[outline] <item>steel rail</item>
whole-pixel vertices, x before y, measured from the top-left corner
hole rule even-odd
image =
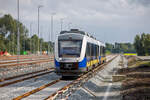
[[[20,75],[16,75],[18,76],[11,77],[0,79],[0,82],[3,82],[8,80],[12,80],[13,79],[22,77],[34,74],[42,72],[53,69],[55,68],[49,68],[47,69],[46,69],[38,71],[33,72]]]
[[[48,56],[20,56],[20,59],[26,59],[39,58],[53,58],[53,55],[52,57]],[[0,56],[0,61],[9,60],[17,60],[17,56],[13,57],[15,56],[9,56],[11,57],[7,56],[9,57],[5,56]]]
[[[26,59],[20,59],[19,62],[30,61],[45,60],[50,60],[54,58],[28,58]],[[0,64],[11,63],[17,62],[17,59],[13,60],[8,60],[0,61]]]
[[[4,66],[4,64],[0,66],[1,67],[8,67],[17,66],[26,65],[37,64],[41,63],[55,61],[53,60],[43,60],[39,61],[27,62],[26,61],[23,63],[19,62],[19,65],[17,62],[13,64],[5,64]]]
[[[2,84],[0,84],[0,87],[3,87],[13,84],[24,81],[30,79],[40,76],[41,76],[54,72],[54,69],[51,69],[50,71],[42,73],[35,75],[23,78],[16,80],[12,81]]]
[[[12,99],[14,100],[18,100],[22,99],[31,95],[44,89],[48,87],[57,83],[61,81],[61,79],[56,79],[58,80],[55,80],[47,84],[40,86],[40,87],[25,93],[24,94],[19,96],[15,98]]]
[[[28,62],[31,63],[29,62],[33,62],[44,61],[50,60],[54,60],[52,59],[38,59],[34,60],[25,60],[19,61],[19,63],[23,63],[26,62],[24,63]],[[11,62],[4,62],[0,63],[2,65],[8,65],[6,64],[10,65],[8,64],[14,64],[18,61],[15,61]]]
[[[32,63],[42,61],[52,61],[52,59],[50,60],[51,59],[47,59],[43,60],[34,60],[22,61],[20,62],[19,60],[19,63],[23,64],[24,63]],[[5,63],[1,64],[0,62],[0,67],[3,67],[4,66],[16,64],[17,62],[8,62],[10,63]]]

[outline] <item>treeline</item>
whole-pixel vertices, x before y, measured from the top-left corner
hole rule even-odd
[[[137,53],[138,56],[149,56],[150,54],[150,34],[141,33],[143,34],[139,35],[136,35],[134,39],[134,43],[133,44],[129,43],[116,43],[114,44],[106,43],[106,52],[109,53]]]
[[[0,51],[6,51],[10,53],[11,54],[17,54],[17,30],[18,32],[17,28],[19,27],[17,27],[19,24],[20,38],[20,53],[24,52],[25,51],[29,51],[31,53],[37,53],[38,50],[45,51],[49,50],[49,52],[52,51],[53,43],[51,42],[46,42],[41,38],[40,38],[36,35],[34,34],[33,36],[29,37],[29,32],[28,30],[23,23],[19,22],[10,15],[8,14],[3,16],[0,19]],[[40,49],[37,48],[39,47]]]
[[[146,34],[144,33],[140,35],[136,35],[135,39],[134,40],[134,44],[136,51],[139,56],[145,56],[150,55],[150,34]]]
[[[135,53],[136,52],[133,44],[129,43],[116,43],[114,44],[106,43],[106,53]]]

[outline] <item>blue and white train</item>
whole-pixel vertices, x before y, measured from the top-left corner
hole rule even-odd
[[[97,40],[93,37],[86,33],[87,32],[80,31],[77,29],[72,29],[69,31],[64,31],[60,32],[60,34],[57,38],[55,42],[55,63],[56,73],[63,76],[77,76],[81,74],[82,73],[86,72],[90,70],[99,64],[101,64],[105,62],[106,61],[105,52],[105,44]]]

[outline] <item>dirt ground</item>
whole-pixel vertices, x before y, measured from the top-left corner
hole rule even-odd
[[[118,70],[118,74],[125,75],[126,75],[126,76],[125,80],[122,81],[121,94],[123,98],[123,100],[150,100],[150,62],[139,61],[136,57],[126,57],[128,60],[128,67],[126,68],[120,68],[122,69]]]

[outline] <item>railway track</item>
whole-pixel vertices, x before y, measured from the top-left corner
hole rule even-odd
[[[30,91],[22,95],[15,98],[12,99],[14,100],[19,100],[24,98],[35,93],[40,91],[41,90],[45,88],[53,85],[61,81],[61,79],[57,79],[59,80],[55,80],[47,84],[40,86],[40,87]]]
[[[10,58],[12,57],[0,57],[0,85],[1,83],[2,85],[1,81],[2,82],[16,78],[18,78],[22,76],[23,77],[27,76],[27,75],[34,74],[42,72],[46,69],[50,67],[42,67],[46,65],[47,66],[48,64],[48,66],[52,65],[49,63],[53,61],[53,60],[52,56],[51,58],[48,56],[21,56],[19,60],[19,62],[17,62],[17,56],[13,56],[15,57]],[[28,70],[30,71],[26,72]],[[38,70],[36,69],[39,68]],[[30,69],[31,67],[31,71]],[[12,76],[11,74],[12,72]],[[25,73],[25,74],[23,74],[23,73]],[[27,74],[26,73],[29,73]],[[25,72],[22,71],[25,70],[23,71]]]
[[[34,72],[29,73],[16,76],[12,77],[4,78],[5,79],[0,79],[0,82],[2,82],[14,79],[19,78],[25,76],[31,75],[32,73],[32,75],[38,73],[46,71],[47,69],[43,70],[42,70]]]
[[[26,59],[19,59],[19,61],[20,62],[27,62],[32,61],[45,60],[50,60],[54,58],[34,58],[28,59],[30,58]],[[11,64],[17,62],[18,62],[17,60],[4,60],[6,61],[1,61],[0,64],[10,63]]]
[[[84,83],[90,78],[94,76],[95,74],[96,76],[96,73],[103,69],[105,65],[106,65],[116,58],[118,56],[115,56],[115,57],[108,61],[108,62],[98,66],[94,69],[93,70],[88,72],[80,77],[76,80],[65,86],[51,95],[48,97],[44,99],[47,100],[52,100],[56,98],[56,97],[61,95],[67,91],[69,90],[69,92],[66,94],[64,95],[66,95],[64,99],[63,97],[63,100],[67,100],[70,95],[71,95],[70,92],[71,91],[74,91],[76,89],[72,87],[74,87],[77,86],[75,87],[79,87]],[[72,90],[70,89],[72,88]]]
[[[52,72],[54,72],[54,68],[49,68],[51,69],[47,69],[39,71],[34,72],[21,75],[13,77],[10,77],[5,79],[1,79],[0,82],[0,87],[8,86],[9,85],[24,81],[30,79],[38,77],[44,75],[48,74]]]
[[[54,90],[53,93],[49,96],[46,98],[45,99],[45,100],[49,100],[54,99],[58,96],[64,93],[70,89],[71,88],[77,85],[81,85],[82,84],[86,81],[91,77],[97,73],[99,71],[104,68],[105,65],[109,63],[114,59],[115,59],[116,55],[115,57],[111,58],[112,59],[108,61],[108,62],[101,65],[97,67],[93,70],[88,72],[85,74],[84,74],[80,77],[75,80],[74,80],[70,82],[66,85],[65,85],[61,88],[55,92]],[[59,83],[60,82],[64,82],[64,81],[60,79],[56,79],[56,80],[50,82],[39,87],[37,87],[37,88],[27,92],[12,99],[15,100],[19,100],[25,98],[26,98],[33,95],[34,94],[43,90],[49,87],[49,88],[54,85]],[[66,99],[68,96],[70,95],[66,95]]]
[[[9,68],[15,66],[27,65],[36,64],[48,62],[52,62],[53,60],[53,58],[28,58],[24,59],[19,59],[19,61],[15,59],[16,60],[8,60],[0,61],[0,68]]]
[[[36,57],[41,58],[47,58],[52,57],[53,59],[53,55],[47,56],[49,55],[21,55],[20,54],[19,59],[27,59],[38,58]],[[18,56],[17,55],[15,56],[0,56],[0,63],[1,61],[10,60],[17,60]]]
[[[48,59],[44,60],[33,60],[35,61],[29,60],[29,62],[25,61],[20,62],[18,63],[17,61],[10,64],[11,63],[4,63],[0,65],[0,67],[4,67],[2,68],[6,67],[4,68],[8,67],[6,68],[16,66],[26,65],[37,64],[43,63],[50,62],[51,62],[54,60],[52,59]]]

